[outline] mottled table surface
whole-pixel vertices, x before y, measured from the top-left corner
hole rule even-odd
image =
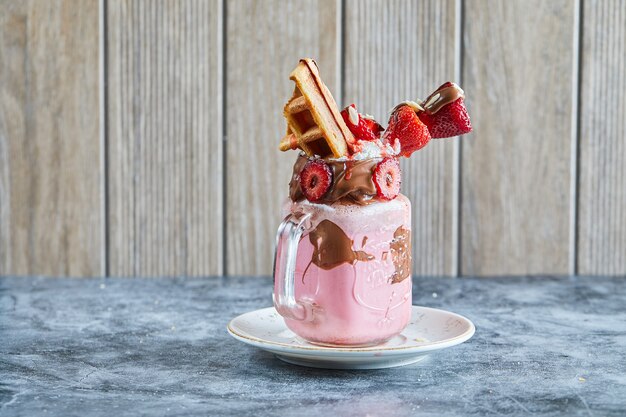
[[[281,362],[272,355],[240,343],[229,336],[224,328],[232,316],[271,304],[271,281],[267,278],[152,279],[91,279],[13,278],[0,278],[0,415],[122,416],[127,415],[325,416],[494,415],[626,415],[626,280],[617,278],[542,278],[454,279],[414,278],[414,304],[449,309],[471,318],[478,328],[470,342],[436,353],[416,365],[376,371],[335,371],[303,368]]]

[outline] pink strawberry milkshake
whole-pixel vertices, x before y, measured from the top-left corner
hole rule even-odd
[[[277,307],[285,319],[286,324],[294,333],[311,342],[320,344],[357,346],[379,344],[398,334],[406,327],[411,315],[411,207],[408,198],[401,194],[389,201],[370,198],[377,193],[371,178],[374,167],[381,162],[382,158],[345,162],[327,162],[333,172],[334,181],[323,203],[313,203],[302,197],[299,182],[299,174],[308,158],[301,156],[294,167],[294,176],[290,185],[290,197],[283,206],[283,216],[306,217],[303,233],[298,245],[295,260],[295,299],[304,312],[304,319],[294,319]],[[281,281],[276,281],[275,294],[280,293]],[[286,242],[279,242],[278,259],[283,255],[280,250]],[[285,272],[277,270],[277,277]]]

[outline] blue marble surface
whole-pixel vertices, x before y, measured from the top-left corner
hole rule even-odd
[[[452,279],[414,278],[414,304],[448,309],[472,318],[478,330],[470,342],[436,353],[416,365],[376,371],[334,371],[304,368],[283,363],[271,355],[238,342],[228,335],[224,326],[233,316],[271,304],[271,280],[262,278],[150,279],[57,279],[0,277],[0,416],[62,415],[67,416],[184,415],[239,416],[430,416],[511,415],[626,416],[626,280],[615,278],[470,278]]]

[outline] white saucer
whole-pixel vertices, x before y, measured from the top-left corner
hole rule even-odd
[[[258,347],[274,354],[279,359],[292,364],[319,368],[338,369],[376,369],[400,366],[417,362],[425,358],[428,353],[453,346],[464,342],[472,337],[476,328],[469,319],[454,313],[442,310],[417,306],[413,306],[411,320],[403,332],[386,343],[374,347],[352,348],[324,347],[311,344],[298,337],[286,327],[283,319],[273,307],[261,309],[243,314],[231,320],[227,327],[228,332],[235,338],[247,344]]]

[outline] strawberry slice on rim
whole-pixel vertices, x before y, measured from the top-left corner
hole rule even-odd
[[[395,199],[398,195],[400,191],[401,181],[401,169],[397,158],[387,157],[377,164],[374,170],[372,178],[377,192],[377,196],[379,199],[387,201]]]
[[[329,166],[322,160],[317,159],[315,160],[309,160],[305,165],[300,173],[300,179],[299,183],[303,194],[309,201],[314,202],[320,200],[326,193],[331,186],[333,174]]]

